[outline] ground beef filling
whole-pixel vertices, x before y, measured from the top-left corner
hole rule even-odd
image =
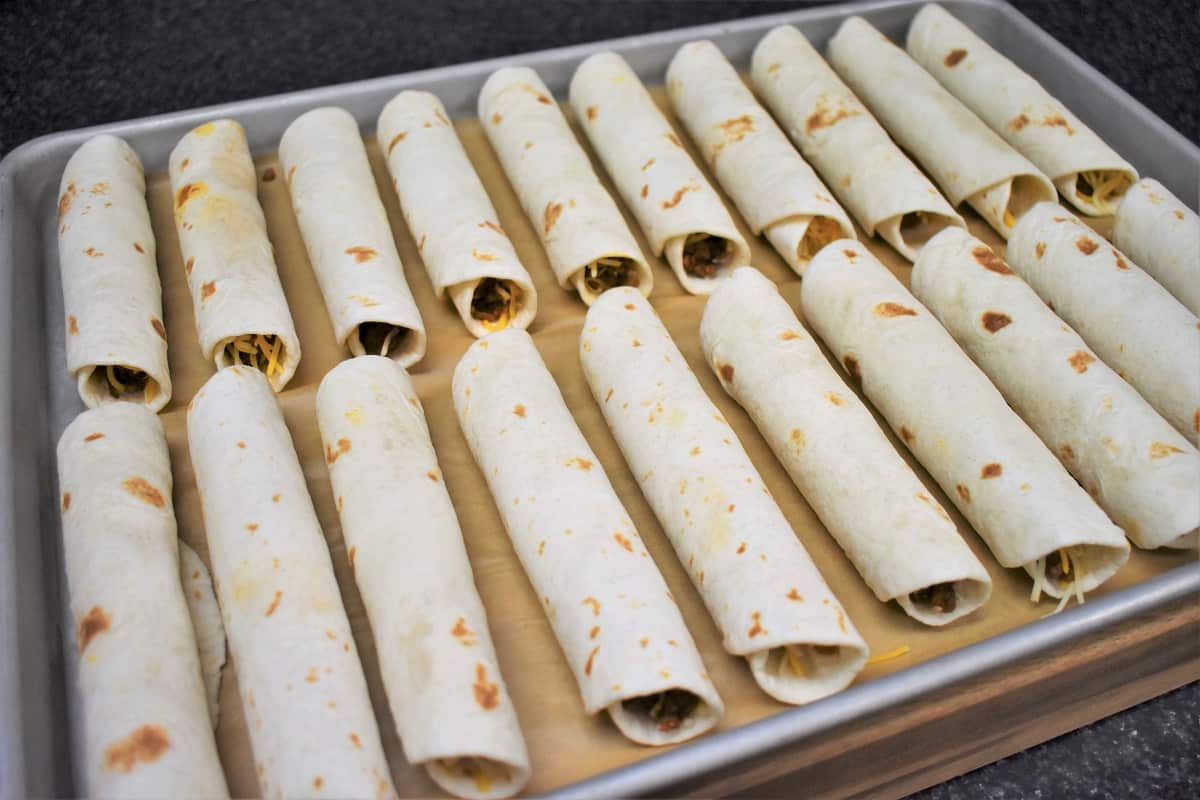
[[[622,707],[630,713],[646,715],[657,724],[659,730],[665,732],[677,729],[699,704],[699,698],[693,693],[676,689],[672,689],[661,693],[637,697],[622,701]]]
[[[910,600],[916,605],[928,607],[938,613],[949,613],[955,611],[957,599],[955,591],[952,583],[938,583],[910,593]]]
[[[398,350],[401,344],[410,332],[408,329],[381,322],[365,322],[360,325],[358,330],[359,340],[366,354],[387,356],[391,352]]]
[[[483,279],[473,292],[471,304],[471,317],[484,323],[496,324],[510,320],[516,313],[512,307],[515,303],[516,292],[506,281],[489,277]]]
[[[150,377],[143,371],[119,365],[106,365],[105,374],[109,394],[116,399],[129,394],[136,394],[144,392]]]
[[[735,253],[733,245],[729,240],[704,233],[692,233],[686,238],[682,251],[682,264],[685,274],[702,279],[714,278],[718,271],[733,260]]]
[[[1049,581],[1056,582],[1062,582],[1067,573],[1067,569],[1065,568],[1061,549],[1056,551],[1047,556],[1045,562],[1045,576]]]
[[[638,273],[634,264],[630,259],[617,257],[603,257],[585,266],[584,283],[588,290],[599,295],[608,289],[626,285],[636,287],[639,282]]]

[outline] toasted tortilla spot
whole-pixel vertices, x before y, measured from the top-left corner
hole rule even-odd
[[[805,433],[798,428],[793,428],[789,437],[796,451],[798,452],[804,448],[806,441]]]
[[[688,452],[693,457],[698,455],[701,453],[701,449],[698,445],[694,447]]]
[[[732,382],[735,372],[734,367],[730,364],[722,364],[718,366],[718,371],[721,378],[727,383]]]
[[[486,220],[478,225],[479,227],[489,229],[507,238],[507,234],[499,224],[490,220]]]
[[[590,652],[585,663],[585,675],[590,677],[592,670],[594,659],[600,648],[600,646],[595,646]]]
[[[76,317],[71,314],[68,318],[68,331],[70,335],[77,335],[79,331],[78,323]]]
[[[101,606],[95,605],[80,620],[77,626],[77,650],[82,654],[95,637],[111,628],[111,617]]]
[[[990,462],[982,467],[980,475],[981,479],[992,479],[1001,476],[1003,472],[1003,468],[1001,464],[996,462]]]
[[[142,763],[154,763],[170,748],[170,740],[165,729],[158,724],[147,724],[140,727],[127,737],[112,743],[104,751],[104,770],[111,772],[129,773]]]
[[[909,316],[917,316],[917,312],[913,309],[904,306],[900,304],[888,301],[877,304],[874,308],[873,313],[877,316],[886,317]]]
[[[981,245],[973,248],[972,253],[973,258],[982,266],[990,271],[1003,275],[1013,275],[1012,271],[991,249],[986,246]]]
[[[1059,446],[1059,455],[1061,460],[1069,462],[1074,460],[1075,455],[1072,446],[1069,444],[1065,443]]]
[[[367,246],[359,245],[346,248],[345,253],[353,256],[356,263],[363,263],[373,259],[378,255],[376,250]]]
[[[472,686],[475,699],[478,705],[485,710],[492,710],[499,706],[499,687],[497,683],[488,681],[487,667],[480,661],[476,666],[476,679]]]
[[[1046,242],[1037,242],[1035,246],[1035,252],[1036,258],[1040,260],[1043,256],[1045,252],[1046,248]]]
[[[1008,127],[1015,132],[1019,131],[1029,124],[1030,120],[1028,116],[1023,112],[1008,122]]]
[[[601,608],[601,604],[600,601],[593,597],[589,596],[584,598],[582,604],[591,606],[594,616],[599,616]]]
[[[134,242],[133,247],[136,252],[144,254],[145,252],[144,248],[138,242]]]
[[[324,780],[322,776],[316,776],[313,780],[313,788],[318,791],[322,788],[324,784]]]
[[[787,594],[786,597],[791,600],[798,602],[803,602],[803,597],[798,591],[795,587],[792,587]]]
[[[64,492],[62,496],[62,510],[65,511],[69,510],[71,502],[71,492]]]
[[[667,140],[678,148],[683,149],[683,146],[681,142],[674,132],[669,132],[663,135]]]
[[[167,336],[165,327],[162,321],[154,316],[150,316],[150,324],[157,334],[165,341],[167,341]]]
[[[761,614],[758,610],[751,614],[752,624],[747,633],[749,638],[753,638],[759,635],[764,635],[769,632],[761,625]]]
[[[633,552],[632,544],[629,539],[622,534],[618,532],[613,535],[614,540],[624,549],[629,552]]]
[[[825,392],[825,397],[828,401],[836,406],[840,406],[844,404],[844,398],[836,392]]]
[[[105,434],[101,432],[95,432],[86,436],[83,441],[87,443],[101,439],[105,438]]]
[[[1083,236],[1078,237],[1075,242],[1077,249],[1085,255],[1090,255],[1098,249],[1099,245],[1084,234]]]
[[[276,590],[272,600],[266,609],[264,615],[267,617],[271,616],[277,609],[281,601],[282,595],[282,590]]]
[[[967,51],[961,48],[957,48],[950,51],[945,57],[943,61],[946,67],[953,68],[963,60],[967,55]]]
[[[500,113],[497,112],[492,115],[491,120],[492,124],[497,125],[501,123],[503,118]]]
[[[1121,270],[1128,270],[1129,266],[1120,253],[1115,250],[1113,251],[1116,267]]]
[[[576,457],[566,462],[566,466],[570,467],[572,466],[576,467],[582,471],[588,471],[593,467],[593,462],[585,458],[580,457]]]
[[[248,523],[244,526],[247,531],[252,532],[258,530],[260,524],[253,522]]]
[[[694,191],[698,191],[699,187],[689,183],[676,191],[670,200],[665,200],[661,202],[661,206],[664,210],[668,210],[678,206],[686,193]]]
[[[272,502],[278,503],[279,502],[281,498],[281,494],[279,493],[275,493],[272,497]]]
[[[788,329],[779,334],[779,339],[783,341],[789,341],[802,338],[802,334],[796,331]]]
[[[1061,114],[1047,115],[1040,124],[1045,127],[1060,127],[1064,129],[1069,137],[1075,134],[1075,130]]]
[[[915,435],[905,426],[901,424],[899,432],[902,438],[906,443],[910,443],[915,440]]]
[[[517,403],[514,407],[512,413],[517,416],[524,418],[526,415],[526,410],[525,406],[521,403]]]
[[[202,302],[212,296],[216,292],[215,281],[209,281],[202,284],[201,291],[201,298]]]
[[[89,247],[83,250],[84,254],[85,254],[92,258],[101,257],[105,254],[91,245]]]
[[[185,273],[189,278],[194,267],[195,261],[195,257],[189,257],[185,263]]]
[[[598,112],[598,107],[593,105],[586,108],[586,117],[588,121],[593,121],[596,119]]]
[[[729,119],[715,125],[722,130],[725,136],[725,143],[736,143],[755,130],[753,120],[747,113],[738,117]]]
[[[63,218],[69,210],[77,191],[74,182],[70,182],[60,198],[58,203],[57,214],[57,220],[60,224]]]
[[[781,67],[780,63],[774,62],[768,66],[767,71],[769,73],[774,73],[778,71]]]
[[[326,450],[326,457],[327,463],[331,465],[343,454],[350,451],[352,447],[351,441],[346,438],[340,438],[336,444],[336,448],[332,445],[327,445]]]
[[[991,333],[995,333],[1012,323],[1011,317],[1004,313],[991,311],[985,311],[981,317],[981,323],[985,330]]]
[[[1085,351],[1080,350],[1075,352],[1068,358],[1068,362],[1075,371],[1081,374],[1086,372],[1089,364],[1093,363],[1096,359],[1091,355]]]
[[[656,162],[656,158],[652,157],[646,161],[641,167],[641,171],[645,171]]]
[[[640,197],[644,199],[648,197],[649,188],[648,184],[643,184],[643,185],[640,191]]]
[[[467,625],[464,618],[460,616],[451,630],[451,636],[459,640],[464,646],[474,646],[476,633],[470,629]]]
[[[1151,459],[1159,459],[1167,457],[1174,453],[1183,453],[1184,451],[1179,448],[1164,442],[1155,441],[1150,444],[1149,453]]]
[[[176,214],[182,213],[187,203],[194,198],[202,197],[208,194],[208,186],[206,182],[201,181],[187,183],[180,188],[176,195],[175,204],[175,210]]]
[[[805,120],[805,133],[810,134],[816,130],[833,126],[843,119],[859,115],[858,111],[842,108],[832,109],[819,104],[816,110]]]
[[[563,210],[563,203],[552,202],[547,204],[544,210],[543,219],[544,224],[543,227],[544,235],[548,235],[553,228],[560,216]]]
[[[139,476],[126,479],[122,484],[122,489],[146,503],[162,509],[166,505],[162,493],[145,479]]]
[[[971,503],[971,494],[969,488],[963,484],[956,484],[956,492],[964,503]]]

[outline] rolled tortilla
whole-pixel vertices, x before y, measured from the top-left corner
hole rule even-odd
[[[724,189],[733,200],[755,234],[765,236],[794,271],[801,275],[811,257],[831,240],[856,237],[853,224],[825,186],[750,91],[716,45],[709,41],[697,41],[682,46],[673,58],[667,72],[668,93],[676,112]]]
[[[1115,214],[1111,237],[1114,245],[1129,256],[1194,314],[1200,316],[1200,217],[1155,179],[1143,179],[1134,185],[1125,195]]]
[[[1103,361],[1114,369],[1194,445],[1200,445],[1200,320],[1158,283],[1115,248],[1057,204],[1038,204],[1014,230],[1006,254],[1012,267],[1065,322],[1075,329]]]
[[[215,729],[219,720],[219,693],[222,671],[226,658],[226,644],[224,628],[210,573],[198,554],[184,542],[179,541],[180,576],[197,644],[201,671],[212,723]]]
[[[1012,406],[1138,547],[1195,547],[1200,519],[1200,453],[1131,387],[1093,353],[1073,330],[1066,326],[1014,272],[982,267],[979,259],[995,268],[1004,264],[984,243],[962,230],[941,233],[922,250],[912,273],[912,288],[970,356],[991,379]]]
[[[478,114],[486,134],[530,222],[540,238],[559,284],[565,289],[574,288],[588,306],[608,287],[633,285],[648,297],[654,284],[651,270],[615,202],[600,182],[590,162],[544,83],[531,68],[505,67],[490,75],[479,95]]]
[[[145,182],[142,164],[128,144],[115,136],[101,135],[86,141],[69,159],[62,178],[57,212],[59,253],[66,328],[67,367],[76,378],[79,394],[89,409],[118,400],[138,402],[157,412],[169,402],[172,390],[167,357],[166,331],[162,319],[161,288],[156,265],[156,245],[145,197]]]
[[[212,569],[253,750],[260,791],[263,797],[331,796],[395,798],[364,676],[327,549],[288,430],[264,374],[243,365],[219,370],[193,397],[187,420],[190,454],[200,495]]]
[[[828,45],[829,61],[902,147],[914,156],[956,207],[965,200],[1005,239],[1018,219],[1038,201],[1052,201],[1057,197],[1053,183],[946,90],[912,58],[859,16],[846,19]]]
[[[88,797],[151,798],[174,796],[229,797],[209,716],[194,632],[181,585],[170,463],[162,425],[154,413],[139,404],[113,403],[80,414],[64,431],[57,448],[64,554],[81,706],[75,715],[82,728],[85,791]]]
[[[750,65],[755,88],[807,160],[812,164],[869,235],[878,234],[910,262],[928,239],[946,226],[964,226],[963,220],[930,181],[895,144],[874,117],[843,82],[798,29],[782,25],[768,33],[755,48]]]
[[[499,218],[439,99],[431,93],[406,89],[390,101],[379,115],[377,133],[380,148],[384,151],[401,207],[438,297],[449,297],[469,331],[477,338],[510,325],[524,329],[533,321],[537,310],[537,292],[506,233],[499,224]]]
[[[570,86],[570,103],[591,144],[628,207],[633,212],[654,253],[665,258],[686,290],[694,294],[709,294],[720,276],[750,261],[750,250],[723,203],[683,146],[672,127],[628,64],[616,53],[604,52],[588,57],[575,71]]]
[[[280,281],[262,210],[258,202],[256,174],[243,127],[232,119],[223,119],[202,124],[185,135],[170,155],[169,171],[174,200],[174,216],[203,355],[219,369],[234,364],[246,363],[265,372],[274,391],[280,391],[292,378],[301,357],[300,344]]]
[[[1043,592],[1066,601],[1100,585],[1126,562],[1130,548],[1123,534],[1080,487],[936,320],[866,248],[853,241],[830,244],[810,265],[803,284],[802,307],[805,318],[851,375],[861,380],[863,392],[981,536],[1004,567],[1023,567],[1034,579],[1033,600]],[[984,268],[1002,268],[1004,263],[989,254],[976,257]]]
[[[936,4],[927,4],[916,14],[909,28],[906,44],[908,53],[963,103],[1052,180],[1064,198],[1082,213],[1093,215],[1112,214],[1127,189],[1138,179],[1137,171],[1027,73],[988,44],[963,23]]]
[[[929,625],[943,625],[972,612],[986,602],[992,589],[989,574],[962,539],[946,511],[928,495],[918,477],[893,448],[868,409],[845,384],[771,282],[750,267],[740,269],[718,287],[706,305],[699,332],[704,355],[728,392],[748,413],[801,492],[880,601],[896,601],[912,618]]]
[[[280,140],[279,156],[303,240],[319,284],[337,340],[355,356],[370,354],[389,357],[408,367],[423,358],[427,342],[423,322],[405,278],[404,271],[355,119],[344,108],[324,107],[307,112],[291,123]]]
[[[626,289],[603,296],[588,313],[581,339],[581,358],[586,378],[631,470],[721,632],[726,651],[747,658],[755,681],[771,696],[785,703],[806,704],[847,687],[867,661],[868,649],[778,507],[724,417],[712,403],[648,302]]]
[[[523,331],[506,329],[472,344],[454,371],[453,396],[461,428],[490,489],[518,557],[543,604],[558,641],[576,679],[588,714],[606,711],[623,735],[640,744],[663,745],[688,740],[715,727],[724,707],[673,598],[596,457],[579,430],[531,338]],[[641,297],[637,289],[626,287],[607,291],[601,298],[618,293]]]
[[[529,760],[513,703],[506,689],[453,506],[444,484],[422,409],[407,373],[388,359],[371,356],[344,361],[325,376],[317,394],[317,412],[333,490],[350,562],[377,644],[383,682],[407,761],[424,765],[431,778],[448,792],[467,799],[512,797],[529,778]]]

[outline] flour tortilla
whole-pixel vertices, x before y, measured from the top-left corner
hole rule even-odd
[[[869,235],[878,234],[911,262],[926,240],[946,226],[964,226],[963,220],[924,174],[913,164],[798,29],[784,25],[770,31],[755,48],[750,64],[754,87],[806,158]]]
[[[57,448],[64,556],[77,671],[79,707],[72,709],[83,747],[83,785],[89,797],[150,798],[172,796],[229,797],[209,717],[195,636],[181,584],[170,463],[162,425],[154,413],[138,403],[110,403],[82,413],[64,431]]]
[[[725,191],[729,194],[755,234],[765,235],[796,274],[801,274],[812,256],[831,240],[856,237],[852,222],[827,188],[755,98],[717,46],[709,41],[697,41],[682,46],[673,58],[667,72],[668,91],[673,107]]]
[[[175,223],[194,309],[201,353],[219,369],[249,359],[266,372],[273,390],[280,391],[292,378],[301,357],[300,344],[278,274],[262,210],[258,202],[256,174],[243,127],[235,120],[223,119],[202,124],[185,135],[171,153],[169,164]]]
[[[908,53],[954,95],[1052,180],[1064,198],[1082,213],[1093,215],[1112,214],[1127,189],[1139,178],[1135,169],[1029,75],[937,4],[927,4],[916,14],[909,28],[906,45]]]
[[[479,120],[530,222],[542,242],[558,282],[565,289],[574,288],[588,306],[604,291],[614,285],[633,285],[648,297],[654,284],[651,270],[616,204],[598,179],[588,158],[544,83],[531,68],[505,67],[492,74],[481,89],[478,104]]]
[[[588,714],[607,711],[617,728],[632,741],[649,745],[665,745],[690,739],[715,727],[724,709],[675,601],[598,461],[576,424],[528,333],[510,328],[473,343],[454,371],[453,396],[460,425],[495,501],[516,552],[545,609],[559,643],[577,681]],[[654,714],[657,699],[685,696],[689,706],[679,719]],[[641,298],[638,290],[627,287],[606,291],[600,300],[621,293]]]
[[[185,542],[179,541],[180,577],[196,640],[200,662],[200,667],[209,707],[210,718],[215,729],[219,720],[219,692],[223,666],[226,660],[226,639],[220,611],[209,571],[197,553]]]
[[[396,95],[379,114],[377,134],[405,218],[439,298],[448,295],[468,330],[476,337],[509,326],[525,329],[533,321],[537,310],[537,293],[508,236],[499,225],[499,218],[439,99],[431,93],[407,90]],[[500,317],[488,320],[485,306],[479,305],[473,314],[473,300],[487,301],[498,285],[508,301]]]
[[[912,289],[995,384],[1005,398],[1136,545],[1143,548],[1195,546],[1200,525],[1200,453],[1107,365],[1039,299],[1035,291],[1014,273],[987,269],[978,262],[980,254],[989,265],[1003,265],[983,242],[960,230],[941,233],[924,248],[913,270]]]
[[[422,359],[426,345],[424,325],[405,278],[401,261],[356,122],[348,112],[338,107],[322,107],[303,114],[286,129],[280,141],[279,155],[293,206],[313,271],[317,276],[337,341],[357,356],[367,354],[387,356],[408,367]]]
[[[805,498],[881,602],[896,601],[913,618],[928,625],[943,625],[973,612],[988,600],[992,579],[959,534],[946,511],[929,497],[918,477],[893,448],[865,405],[842,380],[770,280],[749,266],[738,270],[718,288],[706,305],[700,328],[702,351],[728,393],[746,410]]]
[[[168,367],[166,333],[162,318],[161,288],[156,265],[156,243],[145,198],[145,182],[142,164],[127,142],[110,135],[100,135],[85,142],[69,159],[61,181],[57,220],[59,255],[65,311],[67,367],[75,378],[81,398],[89,408],[120,400],[142,403],[153,411],[160,411],[170,400],[172,388]]]
[[[634,72],[620,55],[609,51],[589,56],[577,69],[570,84],[570,102],[584,132],[627,205],[634,214],[654,253],[664,257],[685,289],[694,294],[709,294],[718,279],[736,267],[750,262],[750,250],[726,208]],[[725,249],[724,259],[714,263],[713,274],[706,277],[685,266],[688,252],[696,246],[687,244],[690,239],[705,236]]]
[[[1200,217],[1155,179],[1143,179],[1134,185],[1125,195],[1115,214],[1111,237],[1114,244],[1163,286],[1194,314],[1200,316]]]
[[[965,200],[1005,239],[1017,220],[1038,201],[1054,201],[1057,192],[1052,182],[945,89],[912,58],[860,17],[848,17],[830,42],[828,50],[829,61],[902,147],[915,157],[956,207]]]
[[[1144,398],[1195,445],[1200,445],[1200,328],[1200,320],[1143,270],[1059,205],[1046,203],[1037,205],[1015,229],[1006,253],[1010,264],[1064,321],[1077,331],[1100,358],[1137,389]]]
[[[352,569],[375,637],[384,686],[408,762],[424,766],[437,785],[456,796],[481,799],[513,796],[529,778],[529,760],[513,703],[506,689],[453,506],[448,495],[419,400],[405,369],[383,357],[366,356],[342,362],[324,377],[317,394],[318,418],[326,452],[337,456],[327,465]]]
[[[723,636],[726,651],[748,659],[754,679],[772,698],[800,705],[834,693],[849,685],[867,661],[868,649],[772,497],[726,420],[711,402],[650,304],[627,289],[608,293],[589,310],[581,338],[581,359],[587,381],[634,475]]]
[[[325,542],[287,426],[264,374],[247,366],[237,366],[219,370],[194,396],[187,418],[189,450],[201,501],[212,571],[236,674],[262,796],[396,797],[362,670]]]
[[[1092,590],[1117,571],[1128,558],[1129,546],[1123,534],[1082,489],[929,312],[868,250],[852,240],[829,245],[811,264],[802,288],[803,315],[849,373],[859,378],[865,395],[982,537],[1003,567],[1023,567],[1035,580],[1034,597],[1041,591],[1059,598]],[[1071,570],[1055,577],[1046,567],[1061,556],[1066,551]]]

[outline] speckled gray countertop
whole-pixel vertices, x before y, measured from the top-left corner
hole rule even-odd
[[[362,0],[318,0],[294,7],[280,0],[243,4],[206,0],[81,2],[0,0],[0,157],[29,138],[64,129],[562,45],[793,9],[802,2],[559,0],[553,3],[473,0],[400,4]],[[1200,798],[1200,685],[1194,684],[918,794],[924,800],[955,798]],[[1200,68],[1195,55],[1200,36],[1200,5],[1194,0],[1155,2],[1016,0],[1014,5],[1195,142],[1200,139]]]

